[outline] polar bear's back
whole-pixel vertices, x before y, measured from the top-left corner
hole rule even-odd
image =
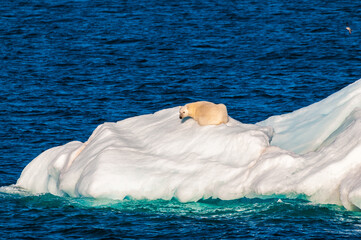
[[[194,119],[201,125],[216,125],[229,122],[228,121],[228,115],[226,106],[223,104],[216,104],[209,102],[203,101],[199,101],[201,102],[197,102],[188,104],[188,109],[190,113],[190,116]]]

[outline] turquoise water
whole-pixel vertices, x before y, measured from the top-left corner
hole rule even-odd
[[[283,114],[319,101],[360,78],[361,66],[360,22],[361,5],[356,1],[331,2],[311,1],[284,3],[280,1],[254,2],[218,1],[183,1],[172,3],[165,1],[60,1],[1,1],[0,6],[0,64],[0,119],[2,131],[0,131],[0,186],[8,186],[16,183],[24,167],[44,150],[75,140],[85,141],[99,124],[116,121],[199,100],[226,103],[231,117],[246,123],[255,123],[273,115]],[[193,203],[182,203],[175,201],[149,201],[93,199],[58,197],[50,195],[32,196],[26,193],[1,192],[0,226],[1,238],[65,239],[80,238],[89,239],[144,238],[280,238],[284,239],[307,238],[335,239],[360,237],[361,214],[333,205],[320,205],[309,202],[305,196],[240,199],[231,201],[205,200]],[[345,29],[347,21],[354,31],[351,35]]]
[[[151,238],[155,237],[166,238],[278,238],[286,239],[305,238],[315,238],[330,239],[360,236],[360,221],[361,215],[358,213],[346,211],[340,207],[331,205],[317,205],[301,199],[284,199],[274,198],[262,199],[256,198],[250,199],[244,198],[231,201],[207,200],[191,203],[180,203],[174,200],[170,201],[158,200],[159,201],[135,200],[116,201],[93,199],[60,198],[48,194],[40,196],[7,196],[2,194],[1,198],[5,204],[1,211],[2,217],[1,232],[6,236],[16,238],[23,238],[27,236],[35,238],[91,238],[111,239],[109,238]]]

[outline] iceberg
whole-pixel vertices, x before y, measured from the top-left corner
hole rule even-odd
[[[214,198],[228,200],[246,197],[277,195],[292,196],[302,195],[315,202],[320,203],[341,205],[350,210],[361,210],[361,79],[325,99],[309,106],[284,115],[274,116],[255,124],[245,124],[231,118],[227,124],[206,126],[200,126],[192,119],[179,120],[177,107],[161,110],[155,113],[126,119],[115,123],[105,123],[97,127],[85,143],[75,141],[49,149],[42,153],[25,167],[16,185],[35,194],[49,193],[60,196],[102,198],[122,200],[126,198],[139,199],[177,199],[182,202],[197,201],[201,199]]]

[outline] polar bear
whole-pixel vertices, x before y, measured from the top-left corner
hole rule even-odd
[[[187,104],[184,106],[180,107],[179,112],[179,118],[182,119],[186,117],[192,117],[196,122],[197,120],[198,124],[202,126],[207,125],[217,125],[228,122],[228,115],[226,106],[223,104],[215,104],[210,102],[204,101],[198,101],[200,102],[195,102]]]

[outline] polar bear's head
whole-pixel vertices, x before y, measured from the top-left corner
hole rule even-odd
[[[188,110],[187,106],[183,106],[179,108],[179,118],[181,119],[187,117],[189,113],[188,114]]]

